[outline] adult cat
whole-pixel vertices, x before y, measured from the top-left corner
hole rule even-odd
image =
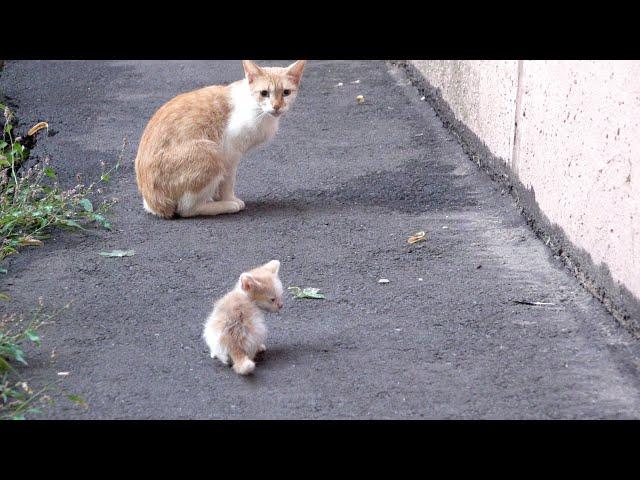
[[[238,212],[245,207],[244,202],[236,197],[234,190],[237,166],[243,154],[255,147],[270,140],[277,132],[280,116],[290,108],[296,96],[306,61],[300,60],[287,67],[261,67],[248,60],[243,60],[245,78],[225,86],[210,86],[179,95],[162,106],[153,116],[143,132],[135,161],[136,180],[143,199],[144,210],[164,218],[199,216]]]

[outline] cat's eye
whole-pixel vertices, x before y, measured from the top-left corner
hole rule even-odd
[[[286,89],[283,91],[283,95],[286,96],[290,95],[291,91],[292,90]]]
[[[262,90],[260,93],[262,97],[266,97],[269,96],[269,92],[266,90]]]
[[[271,302],[275,302],[276,298],[271,298]]]

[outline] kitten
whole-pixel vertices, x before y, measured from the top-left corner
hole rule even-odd
[[[242,273],[234,289],[216,302],[213,310],[204,324],[203,337],[210,350],[212,358],[217,358],[227,366],[230,358],[236,373],[246,375],[252,372],[255,367],[254,358],[257,353],[267,350],[264,343],[267,333],[262,311],[277,312],[283,307],[283,288],[278,276],[280,265],[279,260],[273,260],[248,272]]]
[[[145,210],[164,218],[235,213],[245,208],[244,202],[236,197],[234,190],[237,166],[243,154],[255,147],[270,140],[277,132],[280,116],[289,110],[295,100],[306,61],[300,60],[285,68],[275,67],[260,67],[248,60],[243,60],[245,78],[225,86],[211,86],[179,95],[162,106],[153,116],[143,132],[135,161],[136,179]]]

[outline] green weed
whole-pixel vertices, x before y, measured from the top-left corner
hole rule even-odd
[[[95,192],[101,193],[99,186],[108,182],[112,173],[119,169],[121,156],[113,167],[105,171],[105,164],[99,180],[87,186],[80,184],[71,189],[62,189],[58,183],[57,176],[47,158],[25,171],[22,167],[29,154],[28,149],[23,146],[23,138],[14,136],[12,123],[13,117],[11,111],[4,105],[0,104],[4,117],[3,133],[0,144],[0,260],[26,246],[38,246],[47,238],[53,229],[85,230],[88,225],[93,224],[106,229],[111,229],[111,225],[105,216],[113,202],[104,201],[98,206],[94,205],[90,198]],[[0,273],[6,273],[6,269],[1,269]]]

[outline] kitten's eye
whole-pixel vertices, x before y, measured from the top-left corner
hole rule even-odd
[[[266,90],[262,90],[260,93],[262,97],[266,97],[269,96],[269,92]]]
[[[286,96],[290,95],[291,91],[292,90],[286,89],[283,91],[283,95]]]
[[[271,302],[275,302],[276,298],[271,298]]]

